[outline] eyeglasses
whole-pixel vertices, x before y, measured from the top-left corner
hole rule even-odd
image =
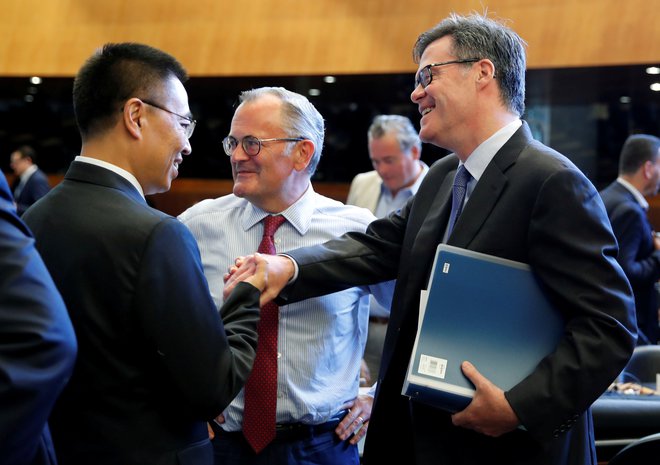
[[[415,78],[415,88],[421,85],[424,89],[432,82],[433,76],[430,68],[441,66],[453,64],[470,63],[476,62],[480,60],[480,58],[471,58],[467,59],[452,60],[444,62],[432,63],[427,65],[421,69],[420,69]]]
[[[193,133],[196,126],[197,122],[196,120],[187,116],[181,115],[170,110],[149,100],[145,99],[139,99],[144,103],[151,106],[174,115],[179,117],[189,122],[189,124],[181,124],[181,128],[182,127],[187,138],[190,139]]]
[[[303,137],[289,138],[279,138],[259,139],[253,136],[249,135],[244,137],[239,141],[246,154],[253,157],[258,155],[264,142],[282,141],[287,142],[295,142],[305,140]],[[232,136],[226,136],[222,142],[226,155],[231,156],[238,146],[239,140]]]

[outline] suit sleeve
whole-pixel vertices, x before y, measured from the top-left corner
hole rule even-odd
[[[299,278],[279,296],[278,302],[296,302],[308,298],[335,292],[358,285],[374,284],[395,279],[397,276],[407,218],[410,209],[411,201],[398,213],[394,213],[383,219],[379,219],[370,223],[365,233],[351,232],[322,244],[290,251],[286,254],[295,260],[299,267]],[[394,283],[383,284],[382,289],[390,288]],[[388,297],[380,300],[386,302]]]
[[[612,226],[619,243],[619,251],[618,260],[632,285],[649,285],[660,279],[660,251],[655,251],[645,256],[640,256],[639,250],[643,250],[647,243],[652,243],[651,232],[640,209],[626,207],[616,210],[616,214],[612,221]]]
[[[528,239],[530,263],[547,289],[550,298],[566,320],[565,335],[554,353],[544,359],[533,373],[505,394],[507,399],[523,424],[531,434],[543,439],[561,434],[568,429],[618,375],[632,353],[636,338],[636,327],[631,287],[616,259],[617,248],[601,199],[591,184],[575,170],[562,170],[548,178],[539,192],[533,212]]]
[[[187,228],[174,218],[167,218],[153,231],[143,257],[138,286],[141,291],[135,308],[143,318],[144,330],[153,347],[154,355],[169,375],[168,384],[182,396],[197,417],[210,419],[223,411],[243,386],[250,372],[255,357],[257,336],[256,327],[259,317],[259,290],[247,283],[241,283],[225,303],[219,313],[213,302],[201,263],[200,254],[194,238]]]
[[[40,437],[45,430],[47,419],[56,400],[72,373],[77,347],[74,331],[62,299],[34,246],[34,241],[26,227],[14,213],[9,194],[0,183],[0,265],[0,463],[27,463],[29,457],[34,455],[39,446]]]

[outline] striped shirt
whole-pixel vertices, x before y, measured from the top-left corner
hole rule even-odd
[[[389,304],[393,290],[392,281],[369,287],[356,287],[332,294],[280,307],[278,342],[278,395],[276,419],[277,423],[301,422],[311,424],[323,423],[339,411],[341,405],[358,394],[360,363],[365,344],[368,324],[368,294],[372,291]],[[248,202],[231,194],[223,197],[202,201],[181,214],[179,219],[188,226],[198,242],[205,274],[218,309],[222,305],[223,276],[236,257],[253,253],[257,250],[263,234],[262,219],[269,214]],[[301,247],[319,244],[350,231],[363,231],[375,218],[369,210],[344,204],[317,194],[310,185],[305,194],[295,203],[281,213],[288,220],[275,232],[274,241],[277,252],[284,252]],[[222,426],[227,431],[241,431],[244,398],[242,391],[224,412],[226,421]]]

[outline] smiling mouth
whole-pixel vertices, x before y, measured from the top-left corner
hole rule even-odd
[[[433,110],[433,107],[427,107],[429,108],[425,108],[421,113],[422,116],[424,116],[429,113]]]
[[[244,165],[238,165],[234,167],[234,171],[236,175],[244,175],[255,174],[256,170],[255,168],[250,166]]]

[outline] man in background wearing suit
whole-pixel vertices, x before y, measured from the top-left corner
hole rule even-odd
[[[147,206],[144,195],[168,191],[184,157],[192,152],[189,140],[194,128],[184,84],[186,73],[177,60],[164,52],[138,43],[107,44],[88,59],[74,80],[73,103],[82,142],[81,154],[73,161],[62,182],[23,215],[36,238],[37,246],[65,301],[79,341],[79,354],[72,379],[55,405],[50,423],[60,465],[145,465],[211,465],[214,459],[206,422],[221,412],[242,388],[254,361],[259,314],[258,299],[265,280],[261,262],[255,280],[232,295],[218,312],[208,289],[195,239],[179,220]]]
[[[460,16],[453,14],[419,36],[413,54],[419,66],[411,98],[421,113],[420,139],[454,152],[433,164],[415,196],[398,213],[372,223],[366,234],[352,233],[319,246],[287,252],[287,256],[268,257],[269,285],[261,299],[267,300],[293,280],[279,299],[291,302],[354,285],[397,278],[377,390],[365,445],[364,462],[369,465],[391,462],[418,465],[443,464],[596,465],[593,425],[590,407],[622,370],[633,351],[636,338],[633,295],[627,279],[616,259],[617,247],[602,201],[593,185],[570,160],[533,139],[527,123],[523,122],[526,59],[523,40],[507,26],[481,15]],[[483,376],[467,360],[460,366],[477,391],[466,409],[452,414],[409,399],[401,394],[418,326],[420,292],[426,288],[437,245],[443,243],[529,264],[565,323],[565,334],[554,352],[541,361],[530,375],[505,393]],[[227,291],[242,277],[240,265],[250,260],[237,260],[238,267],[227,281]],[[451,210],[457,218],[454,225],[449,224]],[[479,292],[477,276],[474,291]]]
[[[12,185],[12,190],[18,214],[22,215],[26,209],[42,197],[51,189],[46,174],[37,167],[36,162],[36,154],[33,148],[29,146],[22,146],[13,151],[10,157],[10,166],[16,177]]]
[[[76,354],[77,345],[73,329],[63,301],[34,245],[34,239],[25,225],[17,216],[6,180],[0,175],[0,465],[55,465],[56,461],[47,421],[54,403],[72,373]]]
[[[654,136],[640,134],[630,136],[624,143],[620,156],[618,178],[600,193],[619,245],[618,259],[631,284],[635,298],[638,333],[638,345],[649,344],[657,344],[660,337],[658,314],[658,292],[655,285],[660,278],[660,239],[656,237],[647,217],[648,203],[644,197],[657,195],[660,184],[660,139]]]
[[[421,159],[421,140],[410,119],[399,115],[377,115],[368,130],[368,146],[369,154],[374,170],[356,175],[351,184],[346,203],[367,208],[380,218],[403,207],[408,199],[416,193],[429,168]],[[389,308],[385,308],[370,296],[369,327],[364,356],[372,382],[377,380],[389,315]]]

